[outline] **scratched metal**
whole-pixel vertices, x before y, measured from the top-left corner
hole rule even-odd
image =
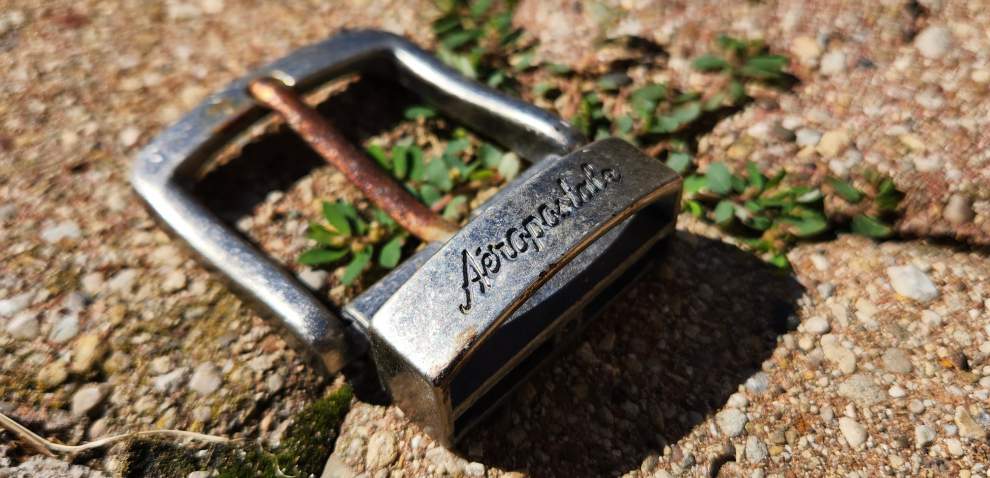
[[[383,304],[371,319],[369,330],[379,370],[397,403],[437,438],[458,434],[456,419],[462,414],[544,338],[541,333],[552,325],[555,316],[522,334],[522,343],[502,333],[503,347],[484,348],[487,339],[516,311],[584,250],[645,207],[655,206],[663,210],[649,227],[654,231],[669,230],[680,189],[680,178],[667,167],[622,140],[606,139],[578,149],[573,153],[542,167],[540,173],[518,184],[511,193],[491,200],[483,211],[420,266]],[[577,305],[594,297],[597,283],[585,283],[583,290],[569,289],[555,298]],[[585,256],[586,262],[561,276],[564,280],[549,287],[548,295],[567,287],[595,257]],[[612,257],[606,273],[595,278],[603,286],[631,263]],[[616,236],[603,238],[603,244],[616,244],[616,237],[647,247],[655,237],[637,230],[636,237]],[[459,374],[460,369],[471,363],[483,363],[473,368],[486,373]],[[480,349],[495,355],[479,362],[471,360]],[[450,385],[466,381],[472,384],[459,390]],[[509,325],[526,327],[525,323],[513,321]]]
[[[463,77],[400,36],[378,31],[355,31],[340,34],[320,43],[305,47],[236,81],[209,98],[147,145],[139,154],[130,177],[135,188],[161,222],[228,279],[231,284],[282,324],[301,347],[315,354],[329,371],[336,371],[366,348],[362,336],[312,295],[304,286],[223,222],[191,195],[187,188],[217,151],[267,113],[247,94],[247,85],[256,78],[274,76],[303,94],[341,76],[355,72],[395,78],[449,116],[486,134],[530,161],[559,157],[581,144],[581,136],[561,120],[537,108]]]

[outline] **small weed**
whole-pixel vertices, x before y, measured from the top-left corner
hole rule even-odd
[[[874,238],[885,238],[894,234],[889,222],[895,219],[901,196],[890,179],[870,172],[860,186],[832,177],[820,185],[763,170],[749,162],[742,173],[735,173],[723,162],[713,162],[702,172],[697,170],[691,147],[720,118],[754,100],[748,92],[755,86],[784,89],[793,84],[786,57],[772,53],[762,41],[719,36],[713,52],[694,59],[692,67],[715,76],[715,92],[707,95],[660,83],[636,84],[625,71],[610,71],[592,77],[557,64],[535,61],[535,44],[523,31],[512,27],[510,21],[515,2],[449,0],[438,3],[444,13],[433,24],[439,58],[465,75],[511,93],[544,100],[556,99],[566,91],[579,91],[573,113],[565,115],[570,123],[593,140],[616,135],[647,150],[685,177],[683,210],[718,226],[773,264],[788,268],[786,252],[799,241],[845,230]],[[513,178],[520,168],[519,158],[477,141],[459,129],[441,155],[426,159],[422,150],[404,138],[388,151],[382,146],[368,146],[368,153],[425,203],[454,221],[464,216],[471,197],[481,185],[494,186]],[[358,227],[353,214],[342,219],[326,217],[331,227],[314,225],[309,235],[319,245],[299,257],[303,264],[327,264],[351,258],[343,278],[349,284],[372,259],[375,244],[385,243],[379,253],[378,265],[389,269],[399,262],[407,235],[376,210],[383,233],[373,238],[346,233]],[[407,109],[405,119],[427,126],[439,118],[433,108],[417,106]],[[847,206],[842,214],[827,214],[826,205],[838,200]],[[347,205],[332,206],[352,210]]]

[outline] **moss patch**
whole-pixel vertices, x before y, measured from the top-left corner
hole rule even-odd
[[[339,427],[349,408],[353,395],[350,386],[343,386],[309,405],[293,418],[293,423],[287,430],[280,447],[273,451],[266,450],[256,443],[238,443],[210,447],[207,453],[198,455],[195,448],[185,447],[161,440],[134,440],[128,445],[127,459],[119,475],[125,477],[184,477],[193,471],[211,469],[217,470],[221,478],[299,476],[319,475],[333,450],[339,431]]]

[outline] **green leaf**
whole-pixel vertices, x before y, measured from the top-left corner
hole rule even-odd
[[[441,35],[452,30],[460,25],[460,17],[455,14],[448,14],[434,21],[432,25],[433,30],[436,35]]]
[[[689,213],[695,217],[702,217],[704,211],[702,205],[698,202],[694,200],[685,200],[684,203],[684,207]]]
[[[649,130],[654,133],[670,133],[675,131],[682,125],[676,118],[669,116],[661,116],[657,117],[656,124]]]
[[[386,213],[380,208],[375,207],[371,209],[371,214],[374,220],[383,226],[387,228],[394,228],[397,224],[393,218]]]
[[[896,210],[903,197],[902,193],[896,189],[894,182],[889,178],[884,178],[878,187],[877,194],[875,198],[875,202],[879,210],[887,212]]]
[[[333,232],[314,222],[311,222],[308,229],[307,237],[323,245],[332,245],[336,234]]]
[[[781,253],[777,253],[769,259],[769,263],[781,269],[790,269],[790,264],[785,254]]]
[[[470,42],[477,40],[483,33],[479,28],[475,30],[458,31],[444,35],[441,41],[441,45],[445,48],[452,50],[454,50]]]
[[[874,238],[886,238],[892,235],[893,231],[891,227],[885,224],[878,219],[861,214],[859,214],[853,217],[851,224],[851,229],[853,233]]]
[[[731,65],[724,58],[711,54],[706,54],[695,59],[692,64],[695,69],[701,71],[718,71],[726,69]]]
[[[423,202],[429,206],[431,206],[435,203],[442,198],[443,194],[438,188],[429,184],[423,184],[419,190],[419,195]]]
[[[488,11],[492,4],[492,0],[476,0],[471,3],[469,12],[472,17],[476,19],[480,18]]]
[[[753,161],[748,161],[746,165],[749,186],[758,192],[762,192],[766,184],[766,176],[762,174],[757,165]]]
[[[719,225],[722,226],[728,225],[732,220],[734,216],[735,206],[730,200],[721,200],[717,205],[714,211],[714,222]]]
[[[739,103],[746,95],[744,85],[740,82],[736,80],[732,80],[727,87],[727,93],[733,104]]]
[[[472,172],[469,176],[469,180],[474,181],[485,181],[489,180],[495,176],[494,170],[488,169],[482,169]]]
[[[443,211],[442,216],[449,221],[458,221],[467,211],[467,197],[463,195],[459,195],[452,198],[450,202],[448,202]]]
[[[708,180],[706,176],[692,174],[685,178],[683,183],[684,195],[688,196],[692,196],[708,186]]]
[[[503,155],[501,161],[498,166],[498,172],[506,181],[510,181],[518,175],[521,168],[521,163],[519,157],[513,153],[508,153]]]
[[[478,155],[481,160],[483,165],[487,168],[493,169],[496,168],[501,161],[503,153],[497,148],[487,143],[483,143],[479,148]]]
[[[632,117],[626,115],[618,117],[615,123],[617,130],[620,134],[627,134],[632,131],[634,123]]]
[[[780,221],[790,226],[790,230],[795,236],[802,237],[810,237],[818,234],[824,231],[828,228],[827,220],[819,214],[815,214],[807,217],[797,217],[781,218]]]
[[[423,181],[425,166],[423,159],[423,150],[417,146],[413,145],[408,147],[409,163],[409,179],[413,181]]]
[[[447,164],[442,158],[434,158],[426,164],[424,174],[426,181],[444,191],[449,191],[453,186]]]
[[[433,108],[421,105],[417,105],[406,108],[404,112],[404,118],[411,120],[416,120],[420,118],[432,118],[436,116],[436,112]]]
[[[324,201],[322,207],[324,217],[337,233],[343,236],[350,236],[352,232],[350,224],[347,218],[347,214],[346,212],[340,203],[332,203]]]
[[[449,142],[445,149],[445,154],[455,156],[467,149],[470,145],[469,139],[465,138],[459,138]]]
[[[783,69],[788,63],[788,58],[778,55],[761,55],[747,60],[739,71],[744,76],[759,79],[771,79],[779,77],[782,73]]]
[[[346,267],[344,272],[341,278],[341,282],[345,285],[350,285],[364,270],[370,261],[373,254],[373,247],[369,245],[360,251],[355,253],[353,257]]]
[[[671,152],[668,156],[666,163],[668,167],[669,167],[681,175],[688,170],[692,163],[692,159],[689,154],[682,152]]]
[[[322,248],[313,248],[302,253],[298,258],[298,263],[309,266],[313,266],[326,264],[334,262],[342,258],[348,253],[348,249],[343,249],[339,250]]]
[[[382,147],[378,145],[370,145],[366,147],[366,152],[383,168],[388,171],[392,171],[392,165],[391,161],[389,157]]]
[[[661,84],[652,84],[634,90],[630,95],[630,104],[635,114],[641,118],[648,118],[652,116],[660,99],[666,96],[666,87]]]
[[[408,148],[404,146],[396,146],[392,148],[391,154],[393,169],[392,168],[393,175],[400,180],[405,180],[408,170]]]
[[[629,76],[624,73],[618,72],[614,72],[601,76],[597,81],[598,87],[605,91],[615,91],[631,82]]]
[[[756,230],[763,231],[767,230],[772,226],[773,222],[770,218],[764,216],[753,215],[748,221],[743,222],[746,226]]]
[[[706,175],[708,183],[708,189],[713,193],[719,195],[724,195],[730,192],[732,188],[732,177],[727,167],[722,162],[716,162],[709,165]]]
[[[863,198],[863,193],[848,182],[832,177],[826,179],[838,195],[851,204],[858,204]]]
[[[672,112],[671,116],[681,125],[691,122],[698,118],[701,112],[701,102],[693,101],[679,107]]]
[[[379,264],[386,269],[391,269],[395,267],[401,258],[402,247],[405,241],[405,237],[403,234],[399,234],[391,239],[383,246],[379,255]]]

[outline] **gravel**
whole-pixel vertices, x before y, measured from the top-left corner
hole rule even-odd
[[[981,424],[977,423],[970,413],[962,406],[956,408],[953,419],[955,424],[958,428],[959,437],[978,440],[982,440],[987,436],[987,432]]]
[[[827,333],[831,330],[830,324],[826,318],[822,316],[814,316],[803,322],[804,330],[809,333],[816,335],[821,335]]]
[[[841,343],[841,337],[833,334],[823,335],[820,342],[825,358],[834,364],[838,370],[847,375],[851,374],[856,371],[857,360],[854,352],[844,347]]]
[[[751,463],[758,463],[764,461],[768,455],[768,449],[765,443],[764,443],[758,438],[754,436],[748,436],[745,445],[745,452],[746,460]]]
[[[859,403],[866,405],[870,405],[884,400],[886,396],[885,392],[876,384],[872,377],[865,374],[856,374],[851,376],[839,385],[838,390],[839,395]]]
[[[915,427],[914,432],[915,447],[920,449],[929,445],[936,439],[936,432],[930,427],[926,425],[919,425]]]
[[[67,220],[46,226],[41,232],[41,239],[46,242],[51,243],[55,243],[65,239],[77,239],[81,237],[81,231],[77,223],[71,220]]]
[[[912,365],[909,352],[900,348],[889,348],[884,351],[881,359],[885,370],[892,373],[904,374],[912,372]]]
[[[93,412],[103,401],[106,397],[109,390],[106,384],[86,384],[81,387],[72,395],[71,406],[71,411],[72,415],[79,417],[87,415]]]
[[[58,344],[64,343],[74,339],[79,332],[80,326],[78,316],[74,313],[70,313],[57,318],[49,333],[48,338],[51,342]]]
[[[917,35],[914,42],[915,46],[924,57],[935,60],[942,58],[951,49],[953,40],[951,31],[947,27],[939,25],[934,25],[926,28]]]
[[[745,413],[736,409],[730,408],[724,410],[716,415],[716,421],[721,432],[728,437],[735,437],[742,434],[748,419]]]
[[[35,296],[35,292],[26,292],[1,300],[0,301],[0,317],[11,317],[26,308],[31,302]]]
[[[365,467],[370,470],[375,470],[387,467],[393,463],[397,457],[397,447],[395,435],[392,432],[383,430],[377,432],[368,440]]]
[[[839,417],[839,427],[842,434],[849,446],[853,448],[857,448],[864,444],[868,436],[866,428],[855,420],[848,417]]]
[[[223,382],[223,378],[218,368],[213,363],[202,363],[196,367],[188,383],[189,388],[200,395],[210,395],[217,391],[221,386]]]
[[[939,296],[938,290],[928,276],[916,266],[912,265],[889,267],[886,271],[890,280],[890,284],[897,293],[902,296],[924,303],[932,301]]]
[[[30,312],[25,312],[14,316],[6,325],[5,329],[13,338],[24,340],[32,340],[37,337],[40,331],[40,326],[36,315]]]

